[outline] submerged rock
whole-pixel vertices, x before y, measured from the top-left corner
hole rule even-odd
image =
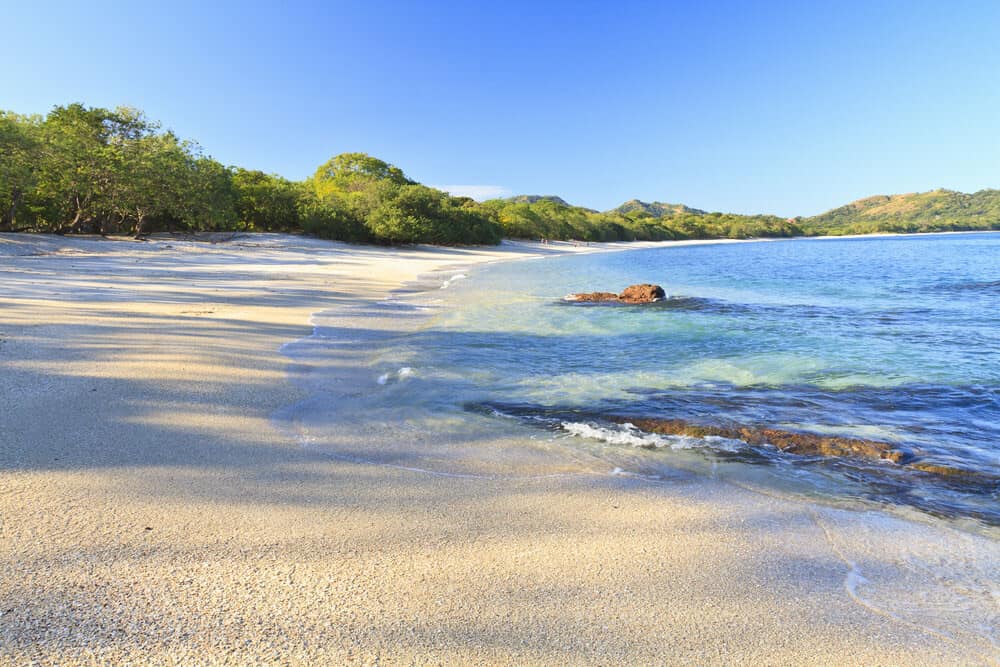
[[[655,302],[665,298],[665,292],[661,286],[652,284],[639,284],[627,287],[621,294],[606,292],[578,293],[567,296],[565,300],[581,302],[609,302],[633,304],[642,304]]]
[[[607,292],[595,292],[591,293],[572,294],[568,296],[566,300],[585,302],[617,302],[619,298],[618,294]]]
[[[842,458],[875,461],[888,461],[900,466],[900,470],[912,470],[934,478],[938,483],[967,492],[982,493],[996,493],[1000,488],[1000,475],[991,472],[941,463],[925,459],[923,452],[906,450],[892,443],[874,440],[824,435],[780,429],[742,425],[718,426],[697,424],[681,419],[643,419],[614,417],[610,420],[622,424],[627,423],[644,432],[700,438],[717,437],[742,441],[752,446],[771,446],[790,454],[828,458]]]
[[[910,467],[937,478],[943,479],[951,486],[964,488],[973,487],[994,492],[1000,490],[1000,476],[989,472],[928,461],[918,461],[911,464]]]
[[[618,423],[627,422],[644,431],[668,435],[675,435],[701,438],[711,436],[743,441],[753,446],[770,445],[782,451],[801,455],[831,457],[846,457],[877,460],[883,459],[901,464],[911,457],[908,453],[887,442],[816,434],[750,426],[712,426],[700,425],[679,419],[635,419],[617,418]]]

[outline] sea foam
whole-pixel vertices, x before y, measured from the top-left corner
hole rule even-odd
[[[700,447],[710,447],[717,450],[736,451],[746,445],[742,441],[729,439],[716,436],[694,437],[675,435],[665,435],[643,432],[630,423],[612,426],[606,426],[577,422],[562,422],[561,427],[569,435],[597,440],[613,445],[620,445],[648,449],[668,448],[673,449],[692,449]]]
[[[459,273],[454,275],[443,281],[440,289],[446,289],[451,286],[452,283],[459,280],[467,278],[466,274]]]
[[[387,385],[394,377],[397,381],[401,381],[406,378],[414,376],[416,372],[412,367],[406,366],[397,370],[395,374],[391,373],[382,373],[377,379],[377,383],[380,385]]]

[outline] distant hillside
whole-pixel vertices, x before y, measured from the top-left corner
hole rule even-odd
[[[819,215],[796,220],[808,235],[828,234],[858,234],[878,232],[913,232],[1000,229],[1000,190],[982,190],[972,194],[941,189],[928,192],[893,195],[877,195],[861,199]]]
[[[557,195],[521,195],[484,202],[479,205],[489,218],[499,223],[506,238],[575,239],[593,241],[779,237],[949,231],[1000,230],[1000,190],[989,189],[970,194],[939,189],[930,192],[869,196],[815,216],[788,218],[764,214],[755,215],[711,212],[680,204],[633,199],[604,212],[570,204]]]
[[[605,213],[570,205],[560,197],[527,195],[483,203],[483,208],[501,225],[505,236],[519,238],[579,239],[588,240],[651,240],[701,238],[737,238],[928,232],[1000,229],[1000,190],[985,190],[971,194],[944,190],[930,192],[871,196],[816,216],[787,218],[770,215],[749,215],[708,212],[681,204],[631,200]]]
[[[559,196],[551,195],[517,195],[507,198],[504,200],[514,203],[523,203],[534,204],[540,202],[546,201],[558,204],[562,206],[572,206]]]
[[[705,215],[707,212],[699,209],[695,209],[682,204],[672,204],[660,202],[646,202],[636,199],[632,199],[607,212],[616,214],[625,215],[632,213],[641,212],[656,218],[672,215],[681,214]]]
[[[802,235],[803,231],[793,221],[775,216],[710,213],[685,206],[658,202],[648,203],[632,200],[613,210],[603,212],[567,204],[561,197],[549,196],[524,195],[516,197],[490,200],[480,204],[481,210],[501,225],[504,235],[509,238],[533,238],[594,241],[703,239],[712,238],[786,237]]]
[[[816,216],[795,218],[710,212],[678,204],[633,199],[607,212],[572,205],[555,195],[526,195],[478,202],[425,186],[407,177],[400,168],[363,153],[342,153],[322,164],[311,177],[297,183],[273,174],[219,163],[135,109],[121,107],[113,110],[75,104],[54,107],[46,116],[24,115],[0,110],[0,231],[147,235],[152,232],[251,231],[305,233],[350,242],[462,244],[498,243],[503,238],[596,241],[744,238],[1000,229],[1000,190],[984,190],[970,194],[946,190],[868,197]]]

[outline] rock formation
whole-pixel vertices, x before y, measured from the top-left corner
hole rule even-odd
[[[618,302],[619,298],[618,294],[607,292],[593,292],[591,293],[570,294],[566,299],[570,301],[591,302]]]
[[[664,299],[666,295],[662,287],[658,285],[648,284],[640,284],[627,287],[621,294],[606,292],[578,293],[567,296],[565,300],[580,302],[607,302],[633,304],[643,304],[650,303]]]
[[[994,490],[1000,487],[1000,477],[994,474],[973,469],[923,459],[923,452],[916,450],[908,450],[893,443],[866,439],[833,436],[771,428],[741,425],[723,426],[701,425],[682,419],[649,419],[617,417],[610,420],[620,423],[628,423],[640,430],[653,433],[701,438],[711,436],[743,441],[753,446],[770,445],[784,452],[806,456],[848,458],[867,460],[885,460],[932,476],[955,487]]]
[[[743,441],[754,446],[769,444],[783,451],[796,454],[831,457],[849,457],[867,459],[886,459],[899,464],[907,458],[907,454],[889,443],[871,440],[842,437],[747,426],[703,426],[679,419],[621,419],[646,432],[694,437],[714,436]]]
[[[646,284],[628,286],[619,296],[619,300],[625,303],[651,303],[665,298],[665,291],[658,285]]]

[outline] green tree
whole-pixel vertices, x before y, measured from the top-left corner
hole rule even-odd
[[[293,183],[279,176],[266,174],[260,171],[236,168],[233,173],[232,178],[237,197],[236,201],[238,220],[248,229],[263,231],[288,231],[300,228],[299,208],[300,188]]]
[[[376,182],[387,181],[400,185],[412,183],[399,168],[364,153],[343,153],[332,158],[318,168],[312,178],[319,196],[335,192],[357,192],[367,190]]]
[[[37,117],[25,117],[7,112],[0,112],[0,230],[11,230],[15,228],[18,211],[27,196],[35,187],[38,173],[37,166],[40,155],[40,147],[38,136],[40,121]]]
[[[98,218],[108,203],[107,198],[114,176],[114,158],[108,147],[108,139],[113,113],[105,109],[89,109],[80,104],[73,104],[66,107],[55,107],[42,125],[41,138],[45,145],[39,171],[36,190],[40,199],[45,202],[44,216],[50,229],[58,233],[76,231],[86,223]]]
[[[353,242],[369,242],[373,240],[372,234],[362,219],[343,197],[333,194],[329,194],[321,199],[311,187],[301,187],[297,204],[299,218],[304,232],[323,238]]]
[[[237,192],[234,185],[232,172],[216,160],[205,156],[196,156],[191,162],[188,188],[176,216],[186,228],[193,231],[206,230],[216,230],[220,231],[235,229],[238,220],[237,209]]]
[[[137,237],[145,234],[147,219],[152,216],[163,218],[182,218],[185,213],[185,200],[191,197],[193,182],[193,161],[189,147],[181,144],[175,135],[169,132],[165,134],[147,134],[136,137],[121,147],[119,157],[119,176],[115,184],[113,199],[120,227],[128,221],[134,222],[132,229]]]

